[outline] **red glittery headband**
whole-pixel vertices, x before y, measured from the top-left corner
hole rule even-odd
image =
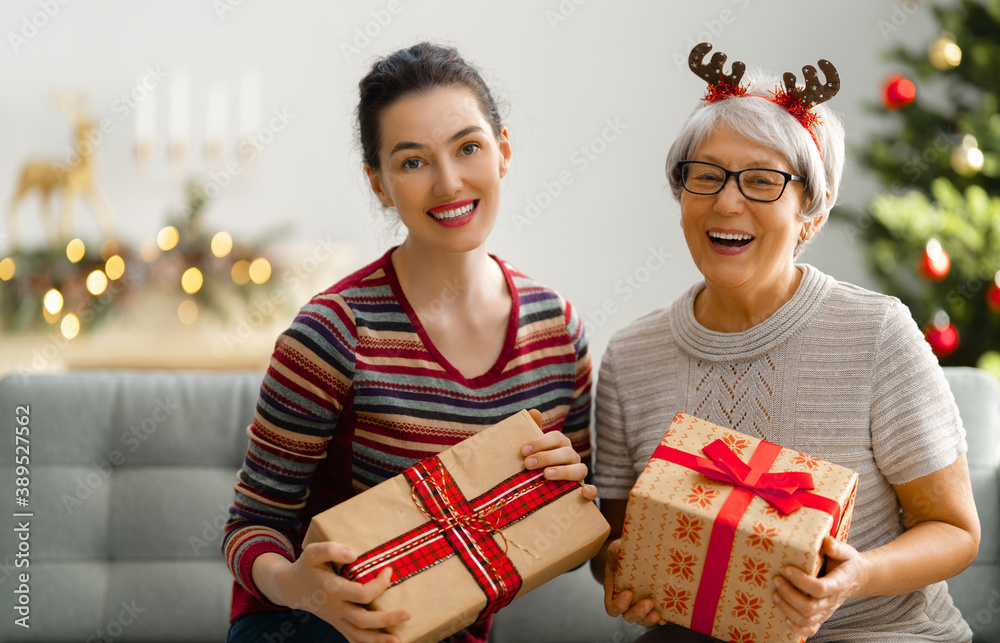
[[[826,78],[825,84],[820,85],[816,68],[810,65],[803,67],[805,85],[802,89],[796,88],[796,75],[787,71],[783,76],[784,88],[778,88],[765,98],[786,110],[809,132],[822,156],[822,152],[813,127],[821,122],[818,116],[811,111],[812,107],[829,100],[839,92],[840,78],[837,69],[830,61],[824,59],[817,61]],[[706,54],[712,50],[712,44],[704,42],[694,46],[689,56],[689,68],[709,84],[704,100],[710,102],[747,95],[747,88],[739,84],[747,66],[742,61],[733,61],[731,74],[723,74],[723,67],[727,59],[726,53],[718,52],[713,54],[709,63],[703,63]]]

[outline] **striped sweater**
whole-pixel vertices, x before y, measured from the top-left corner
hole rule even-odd
[[[313,515],[397,474],[423,458],[434,455],[522,409],[536,408],[543,413],[543,431],[562,430],[588,464],[590,452],[591,364],[582,322],[566,300],[499,260],[512,296],[512,309],[501,356],[487,373],[467,379],[436,350],[403,293],[390,259],[391,251],[313,298],[278,339],[260,391],[244,464],[235,483],[236,497],[221,548],[235,578],[231,620],[249,612],[277,609],[259,593],[251,578],[252,562],[264,552],[276,552],[292,561],[299,554],[304,531]]]

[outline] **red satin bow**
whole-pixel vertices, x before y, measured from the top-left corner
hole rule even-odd
[[[702,452],[709,457],[705,458],[669,447],[659,446],[653,456],[673,462],[699,472],[709,478],[743,488],[762,498],[783,515],[787,515],[802,507],[802,502],[794,495],[799,491],[810,490],[815,488],[812,476],[809,472],[782,472],[770,473],[763,469],[757,469],[743,462],[721,439],[704,446]]]

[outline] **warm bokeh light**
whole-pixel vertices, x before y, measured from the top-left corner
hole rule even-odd
[[[68,243],[66,249],[66,253],[69,260],[74,263],[78,262],[84,257],[86,249],[83,241],[79,238],[75,238]]]
[[[116,240],[112,239],[107,239],[102,244],[100,248],[100,254],[102,258],[106,260],[113,256],[117,255],[121,250],[120,246]]]
[[[155,261],[159,256],[161,251],[155,240],[147,239],[141,244],[140,251],[140,256],[148,263]]]
[[[124,260],[118,255],[114,255],[108,259],[105,266],[105,270],[109,279],[113,280],[117,280],[124,274],[125,268]]]
[[[954,149],[952,156],[952,164],[953,168],[956,172],[965,176],[970,176],[974,175],[982,170],[985,160],[983,152],[978,147],[978,141],[972,134],[966,134],[963,138],[961,144]]]
[[[181,284],[184,291],[188,294],[193,294],[199,291],[203,284],[203,277],[201,271],[195,267],[191,267],[184,272],[181,278]]]
[[[103,271],[99,270],[95,270],[88,275],[86,285],[89,292],[93,295],[97,296],[103,293],[107,287],[108,281],[107,277]]]
[[[43,317],[48,324],[54,324],[59,321],[60,317],[59,313],[51,313],[43,307],[42,311]]]
[[[961,63],[962,57],[962,50],[954,41],[950,35],[944,35],[932,43],[928,50],[928,57],[932,65],[939,70],[946,70],[957,66]]]
[[[250,279],[250,274],[249,270],[250,266],[249,262],[245,260],[240,260],[233,265],[231,271],[231,276],[234,282],[238,285],[245,285]]]
[[[232,238],[228,232],[221,231],[214,235],[211,241],[211,252],[217,257],[221,258],[227,256],[232,249],[233,243]]]
[[[160,250],[164,251],[168,251],[174,248],[177,244],[179,240],[179,231],[173,226],[167,226],[158,231],[156,243]]]
[[[52,315],[54,315],[60,312],[63,306],[64,301],[60,292],[55,289],[50,289],[45,295],[43,299],[43,305],[46,311]]]
[[[68,339],[73,339],[78,335],[80,328],[80,324],[78,319],[74,314],[69,313],[62,319],[61,326],[61,333]]]
[[[178,317],[181,322],[186,325],[191,325],[196,321],[199,313],[197,303],[189,299],[181,303],[178,308]]]
[[[12,258],[7,257],[0,261],[0,280],[7,281],[11,279],[14,275],[16,270],[16,265]]]
[[[256,284],[263,284],[270,278],[271,272],[271,267],[268,261],[263,258],[257,258],[249,265],[249,275],[252,281]]]

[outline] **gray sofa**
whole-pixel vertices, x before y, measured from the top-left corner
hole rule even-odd
[[[0,381],[0,417],[5,428],[0,444],[0,486],[5,527],[0,532],[0,589],[14,607],[27,595],[28,630],[15,624],[21,614],[7,606],[0,622],[0,641],[222,641],[227,627],[231,578],[217,549],[234,482],[246,445],[246,431],[260,382],[260,373],[171,373],[118,371],[23,377],[14,374]],[[979,558],[971,568],[949,583],[957,601],[980,641],[1000,641],[1000,499],[997,494],[1000,453],[1000,389],[993,378],[975,369],[945,369],[968,430],[973,481],[984,532]],[[585,567],[562,576],[499,613],[492,640],[498,643],[622,643],[635,639],[640,629],[603,614],[601,590]],[[27,417],[30,454],[28,507],[15,506],[14,429],[19,417]]]

